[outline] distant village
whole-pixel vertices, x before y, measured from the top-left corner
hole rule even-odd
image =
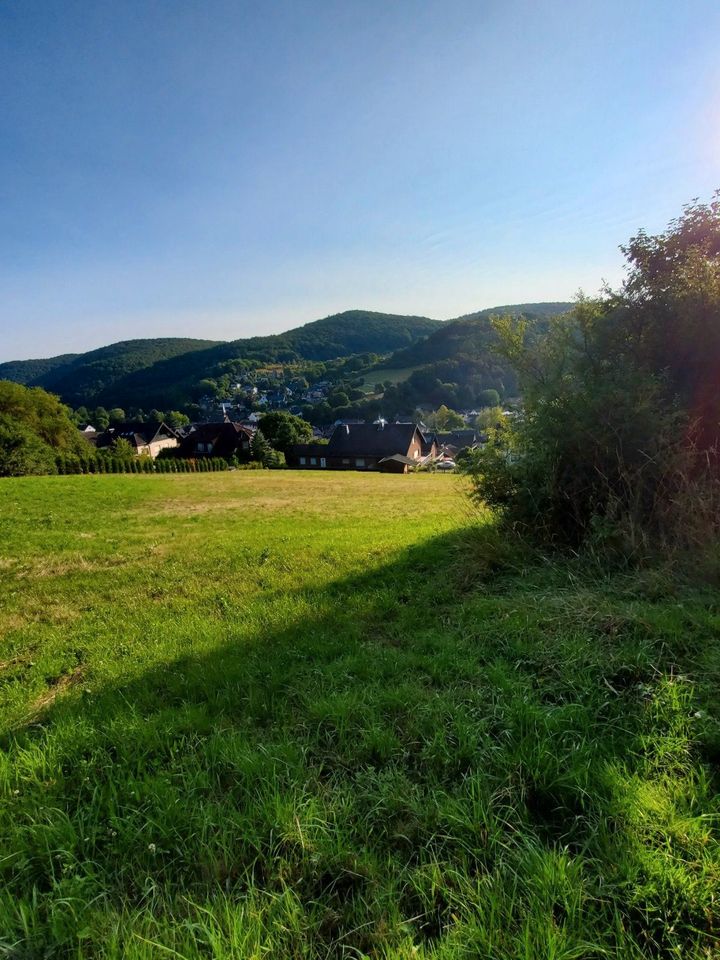
[[[405,473],[417,470],[454,471],[463,458],[487,440],[487,428],[497,425],[494,420],[514,416],[516,410],[497,407],[453,411],[441,406],[438,411],[417,409],[408,415],[385,419],[381,414],[371,420],[338,415],[328,424],[311,423],[312,413],[345,413],[337,398],[348,400],[348,390],[357,390],[363,381],[355,381],[353,387],[327,379],[310,383],[302,376],[288,376],[288,369],[279,363],[220,383],[212,383],[213,391],[200,396],[194,408],[199,418],[193,422],[176,412],[171,416],[158,413],[147,419],[117,421],[100,426],[89,420],[78,424],[83,436],[98,452],[112,453],[120,442],[123,450],[137,457],[191,459],[221,458],[233,466],[241,466],[263,458],[261,448],[264,441],[262,424],[271,421],[286,426],[283,443],[273,443],[273,436],[267,438],[281,458],[266,464],[304,470],[348,470]]]
[[[484,443],[487,436],[471,426],[444,431],[429,430],[423,422],[389,422],[381,418],[371,423],[341,420],[327,428],[312,428],[312,440],[289,444],[284,451],[285,465],[290,468],[308,470],[348,470],[405,473],[417,469],[455,471],[459,457]],[[191,424],[176,429],[164,422],[156,423],[125,422],[113,425],[104,430],[96,430],[91,423],[82,425],[81,431],[85,439],[98,451],[112,452],[120,442],[136,456],[153,458],[175,456],[188,460],[218,457],[238,466],[251,460],[262,416],[253,414],[245,422],[236,422],[226,416],[222,421]]]

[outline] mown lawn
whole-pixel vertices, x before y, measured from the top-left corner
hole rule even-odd
[[[659,573],[597,579],[569,564],[490,574],[484,530],[492,519],[472,514],[457,477],[239,472],[227,474],[40,478],[0,481],[0,704],[4,731],[0,759],[0,957],[403,958],[706,958],[719,956],[720,616],[717,590],[681,587]]]

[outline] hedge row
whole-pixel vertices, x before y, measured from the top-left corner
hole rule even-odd
[[[56,459],[57,473],[62,475],[81,474],[162,473],[179,473],[221,471],[228,469],[228,462],[221,458],[182,459],[176,458],[165,458],[153,460],[149,457],[139,457],[131,459],[124,459],[100,456],[87,458],[68,455],[58,455]]]

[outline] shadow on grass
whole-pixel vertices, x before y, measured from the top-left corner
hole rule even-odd
[[[28,953],[159,956],[164,948],[182,956],[410,956],[419,951],[445,956],[701,956],[714,937],[712,905],[719,860],[707,817],[717,810],[704,769],[693,753],[692,686],[671,673],[679,659],[663,625],[625,612],[599,618],[587,590],[505,583],[501,592],[468,583],[469,533],[442,536],[412,548],[384,567],[285,596],[269,595],[266,612],[248,628],[241,604],[220,597],[205,626],[216,642],[118,685],[73,692],[47,707],[35,725],[6,739],[3,778],[9,799],[3,824],[7,853],[1,863],[0,941]],[[187,624],[167,625],[193,647]]]

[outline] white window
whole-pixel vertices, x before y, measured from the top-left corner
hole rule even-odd
[[[345,465],[349,465],[350,463],[350,459],[348,458],[343,458],[342,460],[342,464]]]
[[[320,460],[320,466],[323,468],[327,467],[326,466],[326,459],[325,457],[321,457]]]
[[[300,465],[305,465],[306,463],[306,457],[302,457],[301,455],[300,460]]]
[[[361,467],[365,466],[365,459],[363,458],[356,458],[355,463],[356,466]]]
[[[317,458],[315,457],[311,457],[310,460],[310,465],[317,465]]]

